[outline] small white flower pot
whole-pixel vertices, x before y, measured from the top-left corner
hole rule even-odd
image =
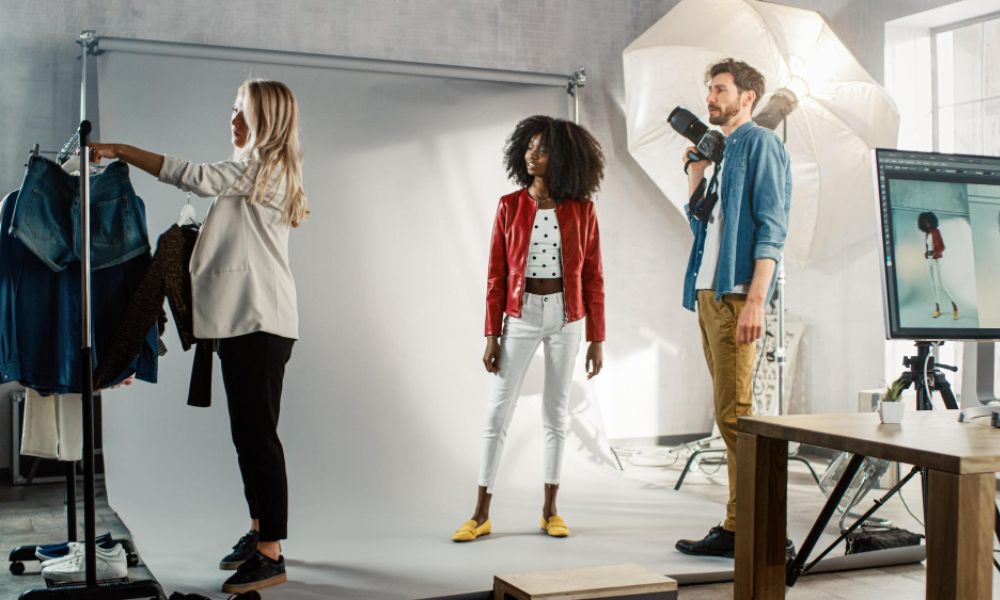
[[[905,412],[905,403],[901,401],[894,401],[890,402],[882,401],[879,407],[880,420],[884,424],[898,424],[902,422]]]

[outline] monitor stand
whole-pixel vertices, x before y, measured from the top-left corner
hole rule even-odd
[[[965,342],[963,349],[961,411],[959,420],[965,422],[974,418],[990,415],[994,408],[1000,408],[1000,403],[995,395],[995,344],[992,340],[984,342]]]

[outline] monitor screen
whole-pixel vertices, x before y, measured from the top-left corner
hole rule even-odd
[[[1000,158],[880,149],[876,149],[874,162],[880,203],[881,251],[886,330],[888,339],[956,340],[961,339],[1000,339]]]

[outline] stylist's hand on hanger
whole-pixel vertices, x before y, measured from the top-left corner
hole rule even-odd
[[[125,144],[111,143],[93,143],[90,147],[90,157],[92,162],[98,163],[104,158],[121,160],[138,168],[158,178],[164,161],[163,155],[155,153]]]

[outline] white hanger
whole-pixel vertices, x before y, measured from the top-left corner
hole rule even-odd
[[[79,173],[80,164],[80,160],[78,155],[74,155],[61,165],[61,166],[64,171],[70,174],[74,175]]]
[[[79,174],[81,162],[79,152],[77,151],[65,162],[60,165],[64,171],[74,176]],[[90,163],[90,169],[89,171],[91,175],[102,173],[107,168],[108,164],[100,164]]]
[[[191,204],[191,193],[188,192],[185,205],[181,209],[177,223],[178,226],[191,225],[198,225],[196,208]]]

